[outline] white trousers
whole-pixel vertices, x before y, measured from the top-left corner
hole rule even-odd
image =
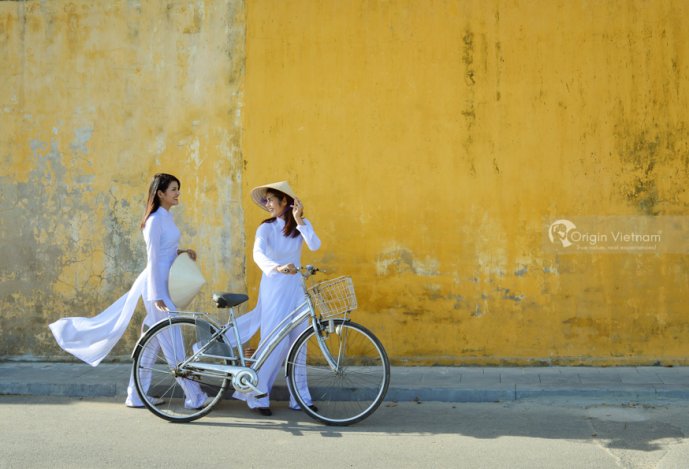
[[[141,362],[144,368],[149,370],[154,363],[161,349],[168,364],[173,365],[185,359],[182,338],[179,330],[167,328],[168,333],[158,334],[156,343],[147,348]],[[185,408],[195,408],[201,406],[208,397],[197,382],[177,377],[177,381],[184,391],[185,397]],[[144,325],[150,327],[158,321],[167,318],[167,313],[160,311],[150,301],[144,301],[148,315],[144,320]],[[126,405],[137,407],[144,405],[134,383],[133,372],[132,368],[127,393]],[[142,371],[140,374],[142,387],[147,391],[151,382],[151,371]]]
[[[257,399],[254,392],[245,394],[236,391],[232,397],[245,401],[250,408],[266,407],[270,407],[270,401],[269,394],[271,390],[279,372],[282,367],[291,346],[303,331],[310,325],[307,320],[300,326],[296,328],[284,339],[280,342],[257,372],[258,378],[258,389],[269,396]],[[306,354],[306,349],[304,348],[297,358],[295,371],[297,379],[297,385],[300,394],[305,400],[307,405],[313,405],[307,384],[306,376],[303,370],[305,366]],[[291,388],[289,389],[290,397],[289,408],[299,411],[300,407],[295,399]],[[263,336],[257,352],[259,354],[263,343]],[[262,323],[261,331],[269,331],[272,329],[264,328]]]

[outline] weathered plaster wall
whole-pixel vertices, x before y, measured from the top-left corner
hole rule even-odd
[[[0,2],[0,296],[0,356],[68,358],[55,345],[45,325],[59,316],[96,314],[125,291],[145,263],[138,223],[150,175],[164,169],[182,178],[182,205],[174,211],[186,244],[196,248],[211,289],[244,290],[245,257],[249,292],[254,304],[259,275],[250,257],[252,234],[264,214],[250,202],[246,191],[256,184],[286,178],[297,188],[323,241],[322,251],[304,256],[335,274],[353,275],[361,306],[354,317],[378,332],[396,363],[490,364],[511,363],[689,363],[689,319],[686,314],[689,262],[686,254],[600,254],[558,255],[544,248],[545,228],[556,218],[580,215],[689,215],[688,58],[688,3],[679,0],[586,2],[526,1],[372,0],[132,1]],[[126,356],[138,333],[133,325],[113,356]]]
[[[298,190],[323,241],[323,249],[305,258],[354,277],[361,306],[355,317],[374,328],[398,363],[535,363],[689,363],[688,256],[675,254],[601,254],[557,255],[543,249],[546,226],[557,218],[579,215],[688,215],[689,109],[689,3],[682,1],[415,1],[257,0],[247,3],[247,62],[243,145],[245,190],[259,183],[288,178]],[[247,232],[253,231],[263,215],[245,198]],[[248,262],[250,292],[258,282],[257,268]]]
[[[244,65],[244,5],[242,1],[53,1],[0,2],[0,172],[0,356],[65,358],[45,326],[62,315],[95,315],[124,293],[145,265],[144,241],[138,228],[152,174],[162,171],[176,174],[182,181],[181,205],[174,212],[185,246],[195,247],[208,282],[205,297],[213,289],[244,290],[244,246],[241,195],[240,111],[242,104]],[[139,332],[134,324],[111,356],[128,355]],[[141,310],[133,322],[141,324]]]

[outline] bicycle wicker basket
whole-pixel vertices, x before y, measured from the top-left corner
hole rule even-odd
[[[328,318],[336,316],[342,316],[351,311],[357,308],[357,301],[351,277],[344,276],[321,282],[313,286],[308,290],[317,313],[323,318]]]

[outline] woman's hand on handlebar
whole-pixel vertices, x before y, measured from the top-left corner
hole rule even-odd
[[[294,264],[290,263],[288,264],[281,265],[277,267],[277,271],[284,274],[292,275],[297,274],[298,270]]]

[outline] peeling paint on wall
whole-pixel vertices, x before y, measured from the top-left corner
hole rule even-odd
[[[62,316],[94,316],[127,291],[145,264],[145,248],[139,225],[151,176],[158,171],[171,172],[182,179],[181,205],[173,213],[182,233],[182,243],[198,250],[200,266],[209,280],[208,289],[244,291],[244,237],[242,228],[240,122],[244,68],[244,4],[240,1],[109,2],[61,1],[0,2],[0,82],[0,150],[4,168],[0,176],[0,257],[0,357],[72,359],[57,347],[46,325]],[[139,334],[139,324],[133,324],[110,358],[126,357]],[[204,291],[194,304],[211,309],[210,291]],[[140,323],[144,312],[140,309],[132,323]]]
[[[405,247],[394,244],[383,250],[376,261],[376,269],[379,276],[393,275],[408,272],[412,273],[418,276],[433,276],[438,274],[439,262],[435,259],[427,257],[421,260],[415,259],[412,252]]]

